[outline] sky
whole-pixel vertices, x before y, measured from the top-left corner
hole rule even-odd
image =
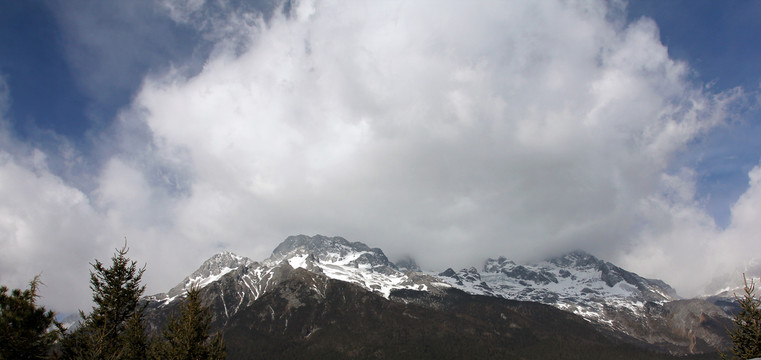
[[[712,292],[739,280],[741,271],[759,270],[761,222],[761,64],[761,3],[701,1],[413,1],[144,0],[128,1],[0,1],[0,248],[0,284],[22,288],[38,273],[45,284],[40,302],[64,314],[89,307],[88,270],[95,259],[105,261],[127,241],[130,257],[145,267],[146,294],[167,291],[215,253],[227,250],[261,261],[287,236],[298,234],[339,236],[383,249],[392,260],[411,254],[425,270],[478,266],[488,257],[505,256],[524,263],[580,249],[644,276],[662,279],[686,297]]]

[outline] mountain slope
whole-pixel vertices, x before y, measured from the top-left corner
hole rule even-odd
[[[544,303],[579,315],[596,324],[614,332],[619,338],[627,338],[633,342],[645,344],[660,350],[680,354],[710,352],[728,345],[724,329],[729,323],[729,319],[714,304],[701,300],[681,301],[670,286],[659,280],[647,279],[583,252],[576,251],[568,254],[532,264],[519,265],[503,257],[486,260],[480,273],[476,268],[463,269],[458,272],[448,269],[439,275],[447,284],[471,293]]]
[[[469,294],[452,288],[437,294],[425,291],[395,290],[390,295],[395,302],[355,284],[337,280],[300,268],[294,269],[285,263],[280,268],[279,283],[253,302],[247,304],[229,317],[221,316],[218,305],[219,299],[217,283],[202,289],[202,298],[209,302],[216,315],[214,326],[224,329],[229,359],[268,359],[272,358],[317,359],[321,358],[340,359],[370,358],[387,359],[449,359],[474,358],[493,359],[516,358],[539,359],[672,359],[669,355],[653,353],[605,335],[578,316],[545,305]],[[220,285],[236,278],[231,271],[220,279]],[[178,304],[173,301],[164,308],[165,312]]]

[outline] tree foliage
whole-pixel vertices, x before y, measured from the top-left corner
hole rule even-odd
[[[89,316],[80,311],[81,326],[66,337],[63,348],[64,356],[68,358],[81,359],[145,359],[147,346],[142,319],[144,307],[139,302],[146,286],[140,284],[145,268],[138,268],[136,262],[129,259],[126,255],[128,250],[126,246],[117,250],[113,257],[111,266],[107,268],[97,259],[90,274],[90,287],[93,292],[94,305]]]
[[[30,288],[26,290],[14,289],[8,295],[8,287],[0,286],[0,360],[21,359],[43,359],[48,357],[51,346],[59,337],[62,331],[61,325],[56,321],[54,312],[37,306],[36,301],[38,297],[37,290],[41,283],[37,275],[29,284]]]
[[[761,300],[754,295],[755,285],[753,279],[749,284],[747,278],[743,274],[744,286],[744,294],[740,297],[735,295],[741,310],[735,315],[733,321],[735,325],[734,328],[728,331],[729,336],[733,343],[732,350],[733,358],[746,359],[761,357]]]
[[[60,355],[63,359],[112,360],[178,359],[199,360],[220,360],[226,357],[225,345],[219,332],[209,335],[212,316],[208,308],[201,305],[200,289],[195,287],[190,289],[187,297],[180,306],[179,318],[172,316],[161,336],[149,346],[143,316],[146,303],[141,303],[140,299],[145,289],[141,282],[145,267],[141,268],[126,256],[128,251],[126,244],[121,249],[117,249],[108,268],[96,258],[89,275],[94,305],[90,314],[86,315],[80,311],[80,326],[68,334],[56,320],[54,313],[36,305],[37,291],[40,284],[39,277],[35,277],[28,290],[13,289],[8,295],[8,287],[0,286],[0,360],[33,359],[44,359]],[[55,355],[51,350],[60,338],[61,344],[55,346]]]
[[[209,336],[212,315],[207,307],[202,306],[200,298],[200,288],[193,287],[187,292],[187,297],[180,306],[180,312],[179,317],[175,318],[173,313],[163,333],[160,340],[153,344],[153,354],[156,359],[187,360],[218,360],[225,359],[226,355],[224,342],[219,331],[213,337]]]
[[[122,360],[144,360],[148,358],[149,352],[148,342],[145,329],[143,323],[142,308],[137,311],[135,311],[128,321],[122,336]]]

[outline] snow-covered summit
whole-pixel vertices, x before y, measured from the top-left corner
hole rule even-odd
[[[395,265],[389,261],[381,249],[371,248],[360,242],[350,242],[341,237],[328,237],[321,235],[317,235],[310,237],[305,235],[290,236],[276,247],[269,261],[278,262],[287,259],[309,255],[321,263],[339,264],[345,266],[368,269],[378,272],[393,273],[393,270],[397,270]]]
[[[192,286],[204,287],[216,283],[231,271],[240,284],[236,291],[249,294],[239,296],[255,300],[281,281],[278,274],[283,273],[283,269],[300,268],[335,279],[356,284],[388,298],[395,289],[408,289],[426,291],[454,287],[470,293],[549,304],[578,314],[592,321],[606,323],[613,317],[611,312],[628,311],[637,314],[644,312],[646,303],[662,304],[677,299],[674,290],[662,281],[647,279],[581,251],[575,251],[561,256],[530,264],[519,264],[504,257],[486,260],[480,270],[473,267],[456,271],[449,269],[438,274],[420,272],[413,259],[400,260],[400,267],[389,261],[381,249],[371,248],[362,242],[351,242],[341,237],[295,235],[289,237],[276,247],[269,258],[259,262],[228,252],[216,254],[206,261],[193,273],[165,294],[155,295],[153,299],[168,303],[181,296]]]
[[[674,289],[669,285],[661,280],[655,279],[648,279],[623,269],[611,263],[598,259],[591,255],[581,251],[575,251],[560,257],[552,258],[547,261],[559,267],[564,267],[568,269],[597,269],[600,273],[600,278],[604,283],[610,287],[614,287],[621,283],[624,283],[635,287],[638,291],[631,291],[635,296],[639,296],[648,301],[659,302],[677,300],[679,297]]]
[[[350,242],[340,237],[328,237],[320,235],[311,236],[298,235],[289,237],[274,250],[272,256],[263,263],[271,267],[286,260],[293,268],[302,268],[312,271],[321,273],[331,278],[357,284],[369,290],[379,293],[385,297],[389,296],[392,289],[405,289],[427,290],[427,285],[416,281],[401,272],[385,255],[381,249],[371,248],[360,242]]]
[[[636,313],[641,312],[646,303],[650,302],[660,304],[677,299],[675,291],[667,284],[659,280],[647,279],[581,251],[575,251],[565,255],[530,264],[518,264],[503,257],[485,260],[481,273],[474,268],[464,269],[457,272],[451,269],[439,274],[442,280],[452,286],[470,293],[501,297],[511,299],[539,302],[574,312],[592,321],[603,322],[607,321],[606,311],[624,308]]]
[[[172,299],[182,295],[193,286],[203,287],[219,279],[227,273],[245,266],[253,266],[258,264],[256,262],[246,257],[240,256],[228,251],[225,251],[214,255],[203,263],[199,268],[177,285],[170,290],[166,295],[167,298]]]
[[[228,252],[219,253],[204,262],[201,267],[165,294],[154,295],[150,299],[168,303],[182,296],[192,286],[204,287],[214,283],[227,274],[235,271],[235,275],[242,283],[242,289],[250,293],[251,299],[255,300],[279,282],[278,275],[283,267],[300,268],[338,280],[354,283],[388,298],[392,289],[404,289],[427,290],[429,282],[427,278],[418,276],[412,278],[396,268],[380,249],[370,247],[360,242],[350,242],[343,238],[335,237],[298,235],[289,237],[277,246],[269,258],[259,262]]]
[[[237,255],[229,251],[225,251],[214,255],[203,263],[200,268],[193,273],[191,277],[216,275],[229,269],[234,269],[239,267],[253,264],[255,262],[249,258]]]

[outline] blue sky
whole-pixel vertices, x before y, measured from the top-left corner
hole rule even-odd
[[[299,233],[337,235],[383,248],[393,258],[410,252],[430,268],[476,265],[486,257],[501,255],[526,260],[581,248],[650,277],[664,278],[684,294],[696,294],[718,284],[755,259],[726,249],[751,243],[758,217],[754,177],[761,158],[761,115],[758,104],[761,75],[761,2],[659,1],[493,4],[466,7],[453,3],[355,3],[342,5],[305,1],[286,7],[279,1],[158,1],[90,2],[3,1],[0,5],[0,75],[4,81],[0,155],[0,241],[7,252],[0,260],[0,282],[21,286],[39,271],[50,278],[48,293],[67,312],[86,302],[87,263],[94,257],[104,259],[127,236],[136,259],[149,263],[149,292],[165,291],[216,251],[229,250],[258,259],[265,257],[286,236]],[[698,269],[676,258],[711,264]],[[84,295],[63,295],[66,288],[81,289]]]
[[[53,15],[41,2],[8,2],[3,6],[1,39],[3,51],[2,68],[8,84],[13,90],[11,113],[16,133],[26,138],[32,136],[34,124],[43,128],[47,128],[74,138],[83,136],[87,126],[84,109],[87,101],[76,85],[75,80],[63,56],[63,43]],[[40,106],[41,102],[48,106]]]
[[[761,11],[761,3],[753,1],[739,1],[727,3],[700,0],[702,1],[634,1],[629,4],[629,18],[649,17],[655,20],[659,26],[662,43],[668,47],[672,58],[687,62],[694,70],[695,81],[711,85],[711,90],[720,91],[740,87],[752,92],[758,90],[761,85],[761,68],[758,64],[761,57],[761,22],[757,16]],[[700,175],[698,184],[700,193],[705,199],[706,205],[719,223],[726,226],[730,207],[747,187],[747,172],[757,164],[761,148],[761,113],[749,103],[748,108],[743,110],[737,122],[732,126],[720,129],[697,141],[685,154],[685,161],[698,168]]]

